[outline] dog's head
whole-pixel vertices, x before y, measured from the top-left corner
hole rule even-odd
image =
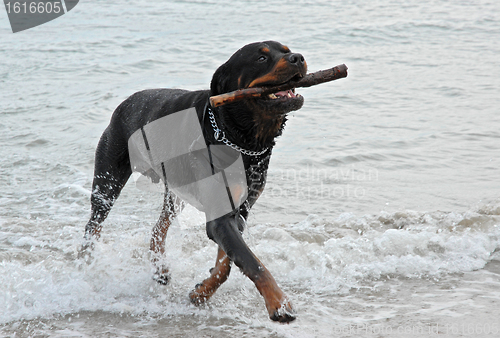
[[[304,76],[307,71],[307,63],[301,54],[291,52],[289,48],[276,41],[266,41],[246,45],[231,56],[229,60],[217,69],[213,76],[211,84],[211,95],[217,95],[240,89],[256,87],[267,87],[279,85],[296,80]],[[285,120],[284,115],[301,108],[304,102],[304,97],[295,92],[295,88],[260,97],[247,99],[237,103],[229,104],[226,110],[231,113],[225,118],[232,121],[239,129],[252,128],[259,144],[268,143],[280,133]]]
[[[245,46],[232,55],[231,58],[216,71],[213,77],[211,85],[211,95],[217,95],[239,89],[258,87],[266,87],[280,85],[288,82],[292,80],[297,80],[305,75],[307,70],[307,65],[304,58],[301,54],[291,52],[289,48],[276,41],[267,41],[249,44]],[[272,94],[252,100],[270,113],[279,114],[284,114],[301,108],[304,101],[303,97],[293,90],[285,91]]]

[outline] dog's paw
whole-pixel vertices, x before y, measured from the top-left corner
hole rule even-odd
[[[169,273],[168,269],[162,269],[156,271],[152,278],[158,283],[162,285],[167,285],[169,282],[171,278],[170,273]]]
[[[283,323],[288,323],[295,320],[296,319],[296,315],[290,303],[291,302],[284,302],[281,307],[277,309],[271,314],[270,313],[270,318],[271,320]]]
[[[200,290],[203,286],[203,283],[198,283],[195,287],[189,294],[189,296],[191,303],[197,306],[201,305],[207,301],[209,297],[208,297]]]
[[[79,249],[77,254],[77,258],[79,259],[83,259],[86,263],[90,264],[92,261],[92,252],[94,248],[95,245],[93,241],[87,240],[89,241],[85,241]]]

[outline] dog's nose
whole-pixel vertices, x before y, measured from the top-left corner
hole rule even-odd
[[[302,54],[297,53],[293,53],[289,55],[288,60],[291,64],[303,65],[305,61],[305,60]]]

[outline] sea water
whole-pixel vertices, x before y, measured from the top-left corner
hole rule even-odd
[[[5,11],[0,10],[0,334],[6,337],[466,337],[500,337],[500,44],[500,3],[493,1],[279,1],[112,1],[81,1],[71,12],[49,23],[13,35]],[[217,246],[206,237],[203,214],[188,206],[168,232],[166,254],[173,280],[167,287],[155,283],[148,250],[151,231],[161,209],[161,194],[142,191],[129,181],[108,218],[90,263],[76,257],[90,212],[89,204],[95,147],[116,106],[132,93],[147,88],[207,89],[215,69],[246,43],[274,39],[303,54],[311,72],[345,63],[349,68],[348,78],[299,91],[305,98],[304,108],[292,113],[273,153],[266,190],[251,212],[244,238],[293,302],[299,317],[288,326],[269,321],[262,298],[251,281],[234,268],[229,279],[205,306],[194,307],[186,295],[207,276],[216,259]]]

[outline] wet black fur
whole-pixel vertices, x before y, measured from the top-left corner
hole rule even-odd
[[[128,149],[128,139],[137,130],[146,124],[165,116],[195,106],[204,133],[207,144],[220,144],[213,138],[213,131],[205,111],[210,96],[232,91],[247,86],[252,81],[269,73],[280,59],[284,58],[290,63],[289,78],[278,79],[285,81],[298,74],[304,75],[306,66],[301,55],[291,53],[278,42],[266,41],[245,46],[236,52],[228,61],[218,68],[213,77],[210,90],[190,91],[175,89],[152,89],[135,93],[118,106],[100,140],[96,151],[94,176],[91,199],[92,210],[90,219],[86,226],[85,233],[88,240],[98,237],[101,225],[131,174],[131,170]],[[249,196],[238,212],[224,216],[216,220],[207,223],[207,235],[218,244],[247,276],[257,276],[259,272],[259,262],[241,238],[244,222],[240,215],[246,220],[250,209],[264,188],[269,160],[276,137],[281,134],[285,121],[285,114],[302,106],[304,100],[300,97],[286,102],[274,102],[263,99],[244,100],[214,109],[214,113],[219,124],[231,141],[246,149],[257,150],[269,147],[269,151],[260,156],[243,156],[247,177]],[[264,131],[263,136],[257,138],[259,128]],[[262,48],[267,48],[270,52],[263,53]],[[270,132],[267,124],[272,127]],[[268,83],[274,85],[280,83]]]

